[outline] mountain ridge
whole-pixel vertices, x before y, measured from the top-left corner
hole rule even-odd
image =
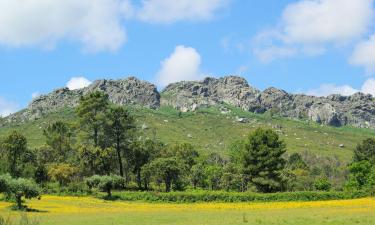
[[[38,119],[49,113],[65,107],[75,107],[79,102],[81,96],[94,91],[102,91],[108,94],[110,101],[115,104],[123,105],[132,104],[157,110],[161,106],[170,106],[183,112],[194,111],[200,108],[227,104],[255,113],[263,113],[267,112],[289,118],[310,120],[321,124],[335,126],[350,126],[375,129],[375,102],[372,96],[361,93],[357,93],[350,96],[332,95],[325,97],[319,97],[300,94],[292,94],[280,89],[271,87],[261,91],[249,85],[245,78],[237,76],[226,76],[219,78],[208,77],[200,81],[182,81],[170,84],[159,92],[154,84],[144,81],[132,76],[125,79],[111,80],[104,79],[95,81],[89,86],[82,89],[72,90],[65,88],[56,89],[50,93],[34,99],[27,108],[5,118],[5,122],[23,122]]]

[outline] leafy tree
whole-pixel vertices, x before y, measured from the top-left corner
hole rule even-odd
[[[89,175],[98,174],[103,175],[107,174],[108,175],[112,172],[114,167],[114,163],[116,160],[116,154],[114,148],[109,148],[101,149],[100,147],[96,147],[89,145],[83,145],[78,148],[79,159],[81,166],[81,170],[85,175]]]
[[[206,180],[207,178],[205,172],[205,165],[201,163],[200,163],[193,166],[192,167],[190,174],[190,179],[194,189],[195,189],[198,187],[205,187],[206,185]]]
[[[100,142],[99,137],[103,132],[104,130],[106,111],[109,105],[108,95],[102,92],[96,91],[98,92],[93,92],[85,96],[81,97],[79,105],[77,109],[77,114],[80,119],[80,124],[83,130],[85,130],[88,134],[89,138],[93,140],[94,147],[98,147]]]
[[[105,176],[101,176],[95,175],[91,177],[86,179],[86,183],[90,189],[94,187],[96,187],[107,193],[107,198],[111,198],[112,196],[112,190],[116,188],[120,188],[124,186],[125,181],[123,177],[115,175]]]
[[[314,186],[316,190],[321,191],[328,191],[330,190],[332,186],[330,182],[329,183],[328,179],[324,177],[325,178],[321,178],[315,181]]]
[[[133,131],[135,128],[134,118],[130,114],[124,107],[116,106],[112,106],[106,114],[107,121],[106,128],[106,136],[111,143],[113,143],[113,147],[116,149],[119,171],[121,177],[124,177],[124,169],[123,164],[122,153],[124,154],[127,147],[130,143]],[[125,157],[129,159],[130,158],[127,154]]]
[[[375,185],[375,170],[374,168],[369,161],[359,161],[361,162],[356,162],[352,163],[349,167],[349,172],[350,170],[349,178],[346,187],[350,189],[356,189],[358,190],[366,188]]]
[[[307,170],[308,168],[307,164],[306,164],[302,158],[302,156],[298,153],[294,153],[290,155],[286,165],[286,167],[292,170],[299,169],[303,169]]]
[[[184,144],[178,144],[174,145],[168,149],[169,153],[169,155],[174,156],[180,159],[187,165],[188,169],[190,169],[195,163],[196,165],[196,161],[199,156],[199,154],[192,145],[187,143],[182,143]]]
[[[154,177],[158,180],[162,180],[164,182],[165,186],[165,191],[170,193],[171,189],[172,185],[173,185],[178,188],[181,181],[181,174],[182,176],[184,166],[182,164],[178,159],[174,157],[169,157],[171,158],[158,158],[151,162],[150,167],[153,172]]]
[[[27,140],[25,136],[16,131],[13,131],[3,142],[3,146],[9,167],[8,166],[8,171],[13,177],[17,177],[21,176],[21,174],[26,162],[28,162],[30,158],[30,153],[27,149]]]
[[[209,185],[211,190],[217,190],[220,188],[222,175],[223,175],[223,169],[221,166],[217,165],[209,165],[205,167],[205,172],[207,179],[207,181]]]
[[[281,189],[281,173],[285,165],[285,161],[282,157],[286,150],[284,142],[280,140],[276,132],[270,129],[259,128],[250,133],[244,145],[244,148],[242,152],[242,157],[244,173],[249,176],[251,183],[255,185],[258,190],[262,192],[274,192]]]
[[[133,172],[135,173],[136,177],[137,184],[140,189],[142,188],[142,167],[149,163],[151,160],[155,158],[157,154],[159,154],[160,150],[163,146],[163,144],[159,142],[147,139],[148,140],[137,141],[139,142],[134,142],[132,146],[132,152],[131,163],[133,166]],[[144,170],[144,175],[147,175],[146,170]]]
[[[71,139],[72,133],[68,125],[60,120],[49,125],[48,126],[43,132],[44,135],[46,139],[46,144],[52,149],[54,153],[53,152],[54,157],[56,157],[53,162],[59,162],[66,161],[68,155],[67,155],[71,150]]]
[[[370,138],[363,140],[362,143],[358,144],[354,152],[354,155],[353,160],[354,162],[358,162],[366,160],[368,161],[373,165],[375,165],[375,138]]]
[[[75,167],[68,164],[63,163],[63,164],[51,165],[48,171],[48,175],[53,181],[57,181],[58,182],[60,186],[62,186],[66,185],[72,181],[77,174],[78,173],[78,169]]]
[[[0,177],[0,192],[4,193],[9,196],[13,196],[16,201],[17,207],[20,211],[23,208],[22,203],[22,197],[26,198],[27,199],[36,198],[40,198],[40,188],[31,180],[26,179],[22,178],[17,178],[15,179],[8,175],[3,175],[1,176]]]

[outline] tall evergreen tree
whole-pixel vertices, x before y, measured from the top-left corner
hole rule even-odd
[[[61,121],[57,121],[57,122],[51,124],[45,129],[43,133],[46,138],[46,144],[55,152],[58,159],[54,159],[57,161],[62,161],[66,160],[67,156],[71,149],[71,139],[72,133],[68,125],[65,123]]]
[[[116,150],[120,176],[124,178],[123,155],[126,159],[130,159],[129,154],[126,154],[128,147],[132,140],[133,134],[135,128],[135,124],[134,119],[128,111],[124,107],[118,106],[111,106],[106,115],[107,120],[105,132],[106,132],[106,137]]]
[[[285,144],[280,140],[276,132],[270,129],[258,128],[249,135],[244,146],[243,153],[243,163],[244,173],[250,178],[250,182],[255,185],[258,190],[262,192],[274,192],[280,190],[281,186],[281,173],[285,165],[285,161],[282,157],[286,150]]]
[[[106,110],[108,109],[109,104],[108,95],[102,92],[97,91],[89,94],[85,96],[81,97],[79,105],[77,109],[77,114],[80,119],[80,124],[83,129],[89,134],[89,139],[92,139],[95,147],[98,147],[100,142],[99,137],[101,133],[104,129]]]

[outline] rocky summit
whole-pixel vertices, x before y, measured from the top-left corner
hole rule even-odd
[[[23,122],[29,120],[34,120],[40,118],[49,113],[57,111],[67,107],[73,108],[79,104],[80,97],[95,91],[102,91],[109,95],[109,99],[112,103],[120,105],[138,105],[154,109],[158,108],[160,105],[160,95],[156,88],[156,86],[150,83],[138,79],[134,77],[130,77],[126,79],[114,80],[98,80],[94,82],[89,86],[85,88],[76,90],[70,90],[67,88],[58,89],[46,95],[43,95],[34,99],[27,108],[6,118],[6,122]]]
[[[155,85],[138,79],[134,77],[118,80],[100,80],[96,81],[86,88],[75,90],[70,90],[66,88],[56,90],[49,94],[40,96],[32,101],[28,108],[5,118],[9,122],[15,121],[20,122],[41,118],[46,114],[67,107],[76,107],[81,96],[94,91],[102,91],[108,94],[111,102],[121,105],[138,105],[154,109],[164,106],[170,106],[183,112],[194,111],[200,108],[226,104],[256,113],[263,113],[268,112],[285,117],[299,119],[307,119],[322,124],[334,126],[341,126],[348,125],[356,127],[375,129],[375,102],[373,96],[357,93],[351,96],[331,95],[327,97],[318,97],[299,94],[291,94],[279,89],[272,87],[262,91],[250,86],[244,78],[233,76],[218,78],[207,77],[201,81],[184,81],[170,84],[159,94]]]

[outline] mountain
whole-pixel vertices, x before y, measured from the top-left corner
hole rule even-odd
[[[206,78],[201,81],[185,81],[169,84],[160,94],[157,90],[156,86],[148,82],[133,77],[117,80],[99,80],[80,90],[58,89],[46,95],[41,96],[33,100],[27,108],[6,118],[6,123],[19,123],[42,118],[48,114],[62,109],[75,107],[78,103],[81,96],[94,91],[102,91],[108,94],[111,102],[121,105],[137,105],[152,109],[157,109],[161,106],[168,106],[184,112],[192,111],[213,106],[222,106],[229,105],[247,111],[261,114],[267,112],[289,118],[313,121],[322,124],[340,127],[347,125],[355,127],[375,129],[375,102],[373,96],[357,93],[351,96],[331,95],[327,97],[318,97],[299,94],[291,94],[279,89],[272,87],[262,91],[250,86],[244,78],[233,76],[227,76],[220,78]]]

